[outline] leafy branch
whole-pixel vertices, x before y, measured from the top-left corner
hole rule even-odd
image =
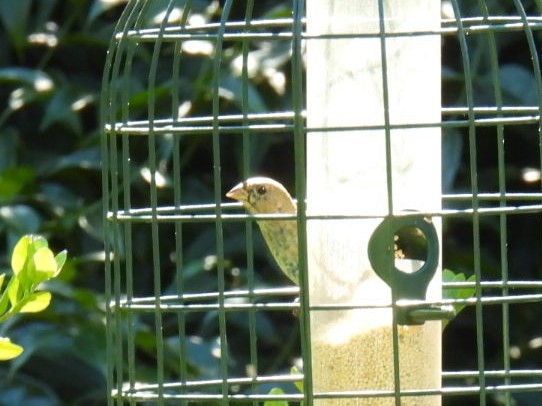
[[[36,235],[25,235],[16,244],[11,257],[11,266],[13,273],[5,285],[6,273],[0,274],[0,323],[4,322],[19,313],[37,313],[49,307],[52,295],[49,291],[37,290],[40,284],[57,276],[60,272],[67,259],[66,249],[55,256],[48,246],[48,242],[44,237]],[[23,352],[23,347],[13,343],[6,337],[0,337],[0,360],[8,360],[16,357]]]

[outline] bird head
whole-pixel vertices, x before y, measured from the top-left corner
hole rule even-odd
[[[226,197],[242,202],[245,208],[249,213],[256,214],[287,213],[296,213],[296,208],[295,203],[286,189],[278,182],[270,178],[262,177],[252,177],[238,184],[227,193]]]

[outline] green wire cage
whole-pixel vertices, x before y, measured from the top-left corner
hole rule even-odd
[[[132,0],[125,7],[109,49],[102,84],[102,138],[106,265],[108,386],[110,404],[212,404],[455,405],[539,405],[542,401],[542,124],[542,74],[539,51],[542,40],[542,2],[538,0],[363,1],[341,0],[240,1]],[[279,180],[296,198],[296,213],[250,212],[224,195],[236,184],[259,175]],[[281,274],[256,223],[296,225],[297,285]]]

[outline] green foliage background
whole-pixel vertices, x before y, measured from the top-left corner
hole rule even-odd
[[[103,404],[105,397],[105,342],[104,327],[102,215],[98,112],[101,78],[105,55],[114,26],[122,8],[120,3],[107,10],[104,3],[91,1],[22,0],[0,2],[0,114],[0,246],[2,271],[8,270],[11,250],[21,236],[28,233],[40,233],[46,237],[55,251],[68,249],[69,259],[59,279],[49,283],[48,288],[54,295],[51,306],[43,313],[18,317],[0,326],[3,332],[25,348],[23,355],[11,362],[0,364],[0,404],[36,404],[45,405],[68,404]]]
[[[1,324],[0,329],[26,348],[22,356],[10,363],[0,365],[0,404],[103,404],[105,397],[105,344],[101,180],[99,143],[98,104],[105,56],[115,25],[124,5],[122,1],[78,0],[0,0],[0,173],[0,266],[7,271],[11,249],[23,233],[42,233],[55,252],[67,248],[70,258],[59,278],[46,287],[54,294],[52,305],[44,312]],[[498,37],[496,45],[501,65],[498,75],[505,104],[528,107],[539,103],[528,48],[521,32]],[[290,315],[277,316],[258,313],[257,327],[261,356],[260,373],[287,372],[298,354],[297,329]],[[540,214],[515,216],[508,221],[508,259],[513,279],[541,280]],[[525,125],[506,128],[506,181],[508,190],[526,192],[540,191],[540,183],[526,183],[521,174],[526,167],[540,168],[537,125]],[[183,191],[187,203],[213,202],[211,150],[196,138],[187,137],[182,144]],[[251,145],[251,170],[277,178],[293,191],[293,145],[287,133],[257,137]],[[513,359],[513,366],[539,368],[542,363],[541,339],[540,306],[531,305],[512,310],[511,342],[520,355]],[[444,330],[444,369],[477,369],[474,312],[472,307]],[[210,312],[188,320],[191,375],[215,378],[219,370],[211,353],[216,347],[215,314]],[[470,192],[467,129],[445,130],[443,152],[445,193]],[[216,282],[209,259],[214,249],[213,228],[192,230],[186,227],[186,277],[201,290],[212,289]],[[471,220],[454,218],[444,221],[444,266],[471,276],[474,262]],[[184,97],[192,103],[191,115],[209,114],[210,56],[199,55],[185,60]],[[464,77],[457,37],[444,37],[443,102],[444,106],[465,106]],[[487,38],[471,38],[473,69],[477,105],[495,105],[494,74],[489,65]],[[498,180],[495,128],[478,128],[478,174],[481,191],[498,191]],[[263,70],[258,70],[250,84],[250,111],[285,111],[291,108],[288,82],[284,96],[277,93]],[[483,241],[481,251],[483,279],[500,280],[499,226],[497,217],[484,217],[481,224]],[[226,230],[229,287],[246,285],[246,273],[240,267],[245,256],[244,228],[238,225]],[[502,369],[502,314],[496,306],[484,312],[486,366]],[[274,286],[284,282],[268,255],[258,234],[254,232],[256,286]],[[231,318],[228,333],[240,338],[231,345],[232,371],[242,373],[247,363],[245,338],[250,334],[245,317]],[[238,182],[242,172],[240,140],[224,140],[223,184],[225,188]],[[136,327],[138,364],[150,374],[154,365],[152,322],[144,319]],[[261,62],[283,71],[289,81],[289,51],[279,43],[258,53]],[[224,113],[240,112],[242,98],[239,77],[227,71],[221,81],[233,96],[221,106]],[[142,267],[152,263],[150,234],[144,226],[134,229],[136,259]],[[289,17],[289,2],[255,1],[254,17]],[[146,70],[136,65],[132,74],[142,85],[131,101],[131,110],[146,109]],[[159,72],[158,114],[169,105],[168,71]],[[167,176],[177,144],[166,139],[160,146],[160,164]],[[485,2],[493,14],[518,14],[512,2],[489,0]],[[136,173],[132,190],[134,202],[148,201],[148,185]],[[481,15],[483,2],[461,1],[464,16]],[[207,1],[193,1],[195,10],[216,21],[220,8],[209,11]],[[146,166],[145,142],[133,149],[134,166]],[[526,405],[536,405],[538,394],[523,393],[515,399]],[[137,293],[152,293],[152,281],[138,278]],[[446,404],[478,404],[475,397],[445,399]],[[231,19],[244,19],[244,2],[235,2]],[[226,68],[241,51],[232,47],[225,55]],[[172,189],[170,185],[160,192],[160,201],[171,201]],[[155,1],[155,15],[165,8],[168,1]],[[172,250],[164,238],[164,259]],[[171,362],[169,373],[175,377],[178,365]],[[172,281],[174,271],[172,266],[163,279]],[[538,10],[532,2],[525,1],[531,12]],[[172,228],[160,231],[171,236]]]

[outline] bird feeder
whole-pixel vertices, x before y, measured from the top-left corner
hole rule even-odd
[[[440,299],[440,278],[437,271],[439,246],[437,232],[422,232],[431,243],[427,257],[421,262],[394,258],[394,235],[402,228],[423,229],[428,222],[408,209],[423,213],[441,209],[440,98],[440,37],[432,33],[440,27],[440,3],[431,0],[418,2],[354,2],[347,0],[320,0],[307,2],[307,162],[308,266],[311,315],[313,389],[316,393],[345,391],[362,397],[318,401],[322,404],[391,405],[400,397],[401,404],[424,405],[440,405],[440,396],[400,396],[398,392],[439,390],[441,374],[441,324],[437,321],[398,324],[402,318],[397,306],[408,299],[435,300]],[[400,292],[401,279],[413,279],[412,287],[420,286],[419,293]],[[439,230],[438,221],[433,220],[426,230]],[[428,274],[422,265],[434,268]]]

